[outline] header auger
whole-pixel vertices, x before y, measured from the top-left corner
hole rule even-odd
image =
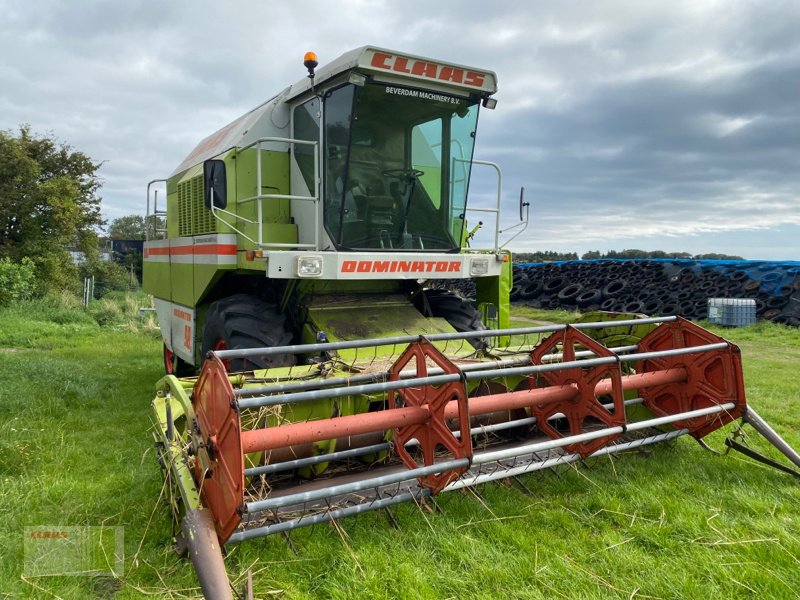
[[[597,322],[512,329],[510,320],[511,256],[500,239],[501,174],[498,165],[472,158],[479,110],[496,108],[497,77],[491,71],[364,46],[318,69],[316,56],[306,55],[307,77],[200,142],[169,177],[149,184],[143,287],[153,295],[163,338],[166,376],[158,384],[153,406],[158,454],[169,487],[179,549],[189,552],[206,598],[232,598],[221,550],[243,541],[413,501],[434,503],[437,494],[690,435],[698,439],[738,418],[750,422],[800,468],[800,459],[746,404],[738,348],[684,319],[600,314]],[[489,166],[497,172],[497,197],[490,203],[468,206],[467,195],[472,168]],[[431,279],[474,279],[476,303],[429,285]],[[494,224],[488,249],[470,248],[478,227],[466,223],[471,210]],[[519,193],[519,223],[504,230],[518,235],[526,228],[529,203]],[[167,205],[150,202],[150,190],[161,183]]]

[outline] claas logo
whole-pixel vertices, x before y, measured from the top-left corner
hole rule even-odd
[[[375,68],[407,74],[434,80],[454,83],[479,88],[483,85],[485,78],[485,73],[478,72],[405,57],[377,51],[372,57],[371,66]]]

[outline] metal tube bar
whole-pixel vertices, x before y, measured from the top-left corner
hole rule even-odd
[[[236,543],[250,539],[293,530],[301,527],[314,525],[349,516],[381,509],[405,502],[430,496],[431,492],[426,487],[412,492],[407,492],[361,504],[307,516],[247,530],[239,531],[232,534],[226,543]],[[567,454],[556,458],[531,463],[506,470],[489,473],[470,478],[465,477],[450,484],[443,491],[452,491],[498,479],[502,479],[581,460],[579,454]],[[593,457],[612,454],[677,438],[689,432],[685,429],[679,430],[602,448],[591,455]]]
[[[316,146],[319,142],[311,140],[305,140],[272,136],[266,136],[268,137],[263,137],[253,142],[246,146],[239,148],[239,152],[243,151],[263,143],[276,143],[297,144],[313,146]]]
[[[437,385],[459,381],[463,378],[470,380],[499,377],[526,376],[538,373],[564,370],[576,367],[589,367],[663,357],[692,354],[725,348],[729,345],[725,342],[656,352],[638,353],[628,355],[604,357],[540,365],[494,369],[431,376],[338,388],[299,392],[280,395],[245,398],[238,401],[239,409],[259,408],[294,402],[305,402],[356,395],[364,395],[384,393],[388,391],[420,386]]]
[[[312,202],[317,200],[312,196],[304,196],[280,194],[261,194],[239,200],[238,203],[245,203],[263,199],[282,199],[306,201]]]
[[[340,377],[328,379],[295,382],[250,388],[242,388],[234,390],[235,397],[246,397],[258,395],[276,394],[313,389],[325,388],[375,382],[382,380],[387,381],[389,376],[389,372],[378,372],[380,373],[360,374],[349,377]],[[493,361],[488,364],[494,364],[498,366],[522,364],[529,361],[529,356],[499,361]],[[414,376],[416,371],[408,369],[399,373],[401,378],[406,379]],[[428,369],[429,375],[436,375],[444,373],[440,367]],[[480,364],[462,366],[461,371],[475,370]]]
[[[385,430],[398,427],[425,423],[431,415],[426,407],[404,407],[319,420],[286,424],[280,426],[243,431],[241,438],[243,453],[266,451],[283,447]],[[521,391],[489,396],[470,398],[470,416],[514,408],[523,408],[532,404],[536,401],[563,401],[571,399],[578,390],[574,387],[568,385]],[[452,401],[446,405],[444,415],[447,420],[458,416],[458,402]]]
[[[536,423],[536,417],[526,417],[524,418],[498,423],[482,426],[475,426],[470,429],[470,435],[472,436],[479,435],[483,433],[488,433],[510,429],[527,425],[532,425]],[[453,431],[454,437],[459,438],[461,437],[461,431]],[[552,418],[557,418],[555,414]]]
[[[342,377],[326,379],[274,384],[267,386],[234,389],[234,397],[246,397],[251,396],[284,393],[314,389],[342,386],[388,380],[389,372],[379,372],[381,373],[360,374],[349,377]],[[520,356],[521,357],[461,365],[457,365],[462,372],[480,371],[492,366],[499,368],[525,365],[530,364],[530,355]],[[620,353],[633,351],[637,350],[637,345],[628,345],[609,348],[613,353]],[[564,353],[553,353],[542,357],[545,361],[561,360]],[[412,369],[407,369],[400,372],[399,376],[403,379],[412,378],[417,372]],[[595,355],[591,350],[575,352],[576,359]],[[443,370],[437,366],[428,370],[429,375],[443,374]]]
[[[633,345],[609,347],[608,350],[616,354],[620,354],[635,351],[638,349],[638,345],[634,344]],[[563,353],[552,353],[541,357],[543,361],[563,360]],[[583,358],[595,355],[595,353],[590,350],[586,350],[582,351],[575,352],[575,358]]]
[[[382,393],[392,390],[404,389],[413,385],[439,385],[461,380],[460,374],[445,374],[420,378],[359,385],[329,389],[315,390],[268,396],[259,396],[237,400],[240,410],[280,405],[289,402],[306,402],[324,399],[337,398],[354,395],[365,395]]]
[[[492,168],[496,171],[498,180],[497,185],[497,196],[496,207],[493,209],[487,209],[467,208],[466,211],[471,211],[492,212],[496,214],[495,219],[495,232],[493,248],[496,252],[499,248],[500,220],[501,201],[502,189],[502,172],[498,164],[488,161],[474,159],[471,161],[473,165],[484,165]]]
[[[386,508],[397,504],[430,496],[431,492],[427,487],[411,492],[399,494],[394,496],[375,500],[370,502],[324,512],[247,530],[236,532],[229,537],[226,544],[239,542],[250,539],[293,530],[298,528],[326,522],[344,517]]]
[[[263,237],[263,202],[257,202],[256,205],[257,210],[258,230],[258,245],[261,246],[264,244]],[[258,160],[260,169],[261,163],[260,154]],[[260,146],[259,148],[259,154],[260,152]],[[259,178],[260,176],[260,171],[259,172]]]
[[[287,424],[274,427],[242,431],[242,448],[245,453],[264,451],[300,444],[385,430],[392,428],[424,423],[429,417],[428,409],[421,407],[406,407],[318,420]],[[468,415],[473,416],[504,410],[527,407],[537,402],[568,401],[579,392],[573,384],[523,390],[470,398]],[[684,369],[678,368],[650,373],[622,376],[622,389],[627,390],[685,381],[687,375]],[[458,401],[451,401],[445,406],[444,419],[458,418]],[[598,396],[611,392],[611,383],[605,380],[598,383],[595,389]],[[388,382],[397,386],[405,382]],[[369,386],[355,386],[362,388]]]
[[[354,458],[366,455],[390,450],[394,445],[389,442],[384,442],[363,447],[340,451],[298,459],[271,464],[245,469],[244,473],[246,477],[269,474],[313,465],[321,463],[350,458]]]
[[[472,436],[480,434],[511,429],[522,426],[535,424],[537,420],[535,416],[518,419],[489,425],[472,427],[469,432]],[[642,404],[644,398],[633,398],[623,402],[625,407]],[[551,421],[566,417],[563,413],[555,413],[546,420]],[[608,410],[613,409],[613,402],[601,405]],[[456,438],[460,437],[460,431],[454,431],[453,434]]]
[[[394,446],[390,441],[372,445],[303,458],[296,459],[245,469],[245,476],[262,475],[296,469],[321,463],[358,457],[390,450]],[[471,427],[470,432],[471,436],[523,426],[535,424],[536,417],[528,417],[490,425]],[[404,445],[411,448],[419,444],[418,440],[412,439]],[[563,418],[563,414],[552,415],[551,419]],[[452,432],[456,438],[460,438],[460,431]]]
[[[242,449],[245,454],[269,450],[294,445],[357,435],[424,423],[430,418],[430,411],[424,407],[405,407],[373,412],[362,413],[327,419],[294,423],[273,427],[243,431],[241,437]]]
[[[474,416],[504,410],[526,408],[537,402],[568,401],[578,393],[577,388],[571,385],[565,385],[508,392],[486,396],[473,397],[469,399],[469,415]],[[652,385],[681,382],[686,380],[686,371],[682,369],[657,372],[658,377],[653,377],[646,379],[640,375],[630,375],[622,378],[622,391],[646,387],[645,383]],[[458,402],[452,401],[445,406],[444,419],[452,419],[458,416]],[[595,395],[605,395],[611,391],[611,383],[604,380],[598,383],[595,389]]]
[[[391,450],[393,445],[390,441],[362,447],[274,463],[245,469],[245,476],[249,477],[259,475],[265,475],[310,466],[321,463],[363,456]],[[471,436],[535,424],[537,420],[535,416],[522,418],[489,425],[471,427],[470,432]],[[623,401],[626,407],[643,403],[643,398],[635,398]],[[565,417],[562,413],[557,413],[549,417],[548,421]],[[418,445],[418,440],[411,440],[404,445],[410,447]],[[607,409],[614,407],[612,402],[602,405]],[[456,438],[460,438],[460,431],[454,431],[453,434]]]
[[[254,513],[319,500],[372,488],[395,484],[433,474],[460,468],[468,467],[470,462],[468,458],[463,458],[412,469],[404,470],[390,474],[354,482],[332,486],[312,491],[298,493],[246,503],[246,509],[248,513]]]
[[[800,467],[800,456],[773,428],[750,407],[748,406],[745,411],[742,418],[744,422],[748,423],[795,465]]]
[[[367,446],[281,462],[245,469],[245,476],[251,476],[269,474],[313,465],[321,463],[358,457],[390,450],[393,446],[391,441]],[[536,423],[536,417],[527,417],[525,418],[483,426],[477,426],[470,429],[470,434],[475,435],[517,427]],[[418,445],[418,440],[411,440],[404,445],[410,447]],[[456,438],[460,437],[460,431],[452,432]],[[552,415],[551,419],[556,419],[564,415]]]
[[[731,402],[725,404],[646,420],[632,423],[624,427],[618,426],[552,440],[530,444],[508,449],[484,453],[473,457],[472,464],[480,464],[507,459],[531,453],[563,447],[567,445],[589,441],[610,435],[614,435],[672,423],[676,421],[695,418],[723,412],[735,408],[735,403]]]
[[[209,508],[195,508],[187,511],[182,523],[182,537],[186,544],[189,556],[193,565],[204,597],[219,600],[232,600],[231,590],[218,538],[214,525],[214,518]]]
[[[523,474],[554,467],[563,464],[573,463],[582,460],[581,454],[573,453],[563,455],[538,462],[533,462],[503,470],[496,471],[479,475],[473,478],[464,477],[448,485],[443,491],[452,491],[495,480],[518,476]],[[640,439],[603,447],[586,458],[597,457],[603,455],[609,455],[643,446],[675,439],[688,433],[687,428],[655,435]]]
[[[557,371],[577,367],[590,367],[619,362],[633,362],[640,360],[705,352],[728,347],[728,343],[716,343],[684,348],[653,352],[628,354],[628,355],[604,357],[551,364],[481,371],[477,373],[469,373],[465,376],[468,380],[484,377],[488,378],[510,376],[525,376],[537,373]]]
[[[603,447],[591,454],[589,458],[605,455],[610,455],[622,451],[634,449],[643,446],[672,440],[687,434],[690,432],[686,428],[654,435],[648,437]]]
[[[292,249],[305,248],[311,249],[315,248],[315,244],[305,243],[280,243],[266,242],[260,245],[268,251],[273,248],[294,248]]]
[[[688,354],[695,352],[702,352],[725,349],[731,346],[726,342],[717,342],[719,343],[706,344],[688,348],[678,348],[670,350],[647,352],[640,353],[622,356],[619,357],[620,362],[629,362],[676,356]]]
[[[288,353],[295,354],[304,354],[317,353],[338,350],[392,345],[407,344],[417,341],[422,337],[432,342],[442,341],[463,340],[475,338],[520,335],[539,333],[550,333],[564,330],[568,325],[550,325],[524,328],[502,329],[421,335],[410,335],[336,342],[309,344],[303,344],[275,347],[235,350],[222,350],[213,352],[216,356],[222,359],[246,358],[250,356],[265,356]],[[674,322],[678,317],[670,316],[605,322],[581,323],[572,324],[571,327],[579,330]]]
[[[686,381],[688,376],[686,369],[682,368],[674,368],[674,369],[622,376],[622,387],[623,391],[645,388],[674,383],[682,383]],[[595,387],[595,396],[601,396],[612,393],[613,387],[611,380],[606,379],[599,382]]]

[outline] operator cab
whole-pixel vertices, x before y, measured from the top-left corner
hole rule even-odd
[[[320,164],[322,179],[322,224],[333,249],[348,251],[378,250],[458,252],[464,235],[466,202],[479,108],[483,94],[446,86],[450,82],[405,80],[395,76],[366,75],[352,71],[346,79],[342,76],[325,88],[312,89],[315,95],[293,108],[293,137],[300,140],[319,141],[321,150]],[[295,149],[296,163],[308,189],[313,189],[314,160],[313,147],[297,145]]]

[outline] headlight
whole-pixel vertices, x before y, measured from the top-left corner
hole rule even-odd
[[[476,276],[487,275],[489,268],[489,258],[473,258],[470,264],[470,276]]]
[[[297,277],[319,277],[322,273],[323,264],[321,256],[299,256],[297,259]]]

